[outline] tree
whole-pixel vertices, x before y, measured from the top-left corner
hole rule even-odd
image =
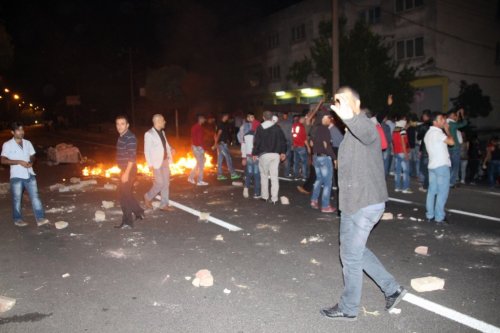
[[[340,23],[339,57],[340,69],[340,85],[349,85],[361,94],[363,106],[369,108],[376,113],[384,109],[386,105],[387,94],[394,94],[394,103],[392,109],[395,114],[404,114],[410,111],[409,104],[413,101],[414,90],[410,83],[415,77],[414,69],[405,67],[398,72],[398,65],[390,55],[391,48],[385,45],[382,37],[374,34],[364,22],[358,22],[351,31],[345,31],[345,18]],[[320,37],[314,40],[313,45],[310,50],[311,57],[295,63],[291,66],[292,70],[289,74],[289,79],[300,85],[306,77],[314,71],[325,80],[323,86],[324,92],[330,92],[332,88],[332,70],[331,21],[324,21],[319,24],[319,31]],[[312,65],[309,73],[305,72],[307,61],[311,61]]]
[[[472,84],[468,84],[463,79],[460,83],[460,88],[459,95],[451,100],[455,108],[462,107],[468,116],[472,118],[483,117],[487,117],[492,110],[493,109],[490,101],[490,97],[483,95],[482,90],[477,83]]]

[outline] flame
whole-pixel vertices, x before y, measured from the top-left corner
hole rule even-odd
[[[108,178],[118,175],[121,171],[119,167],[115,165],[111,167],[107,168],[102,164],[99,164],[95,167],[89,168],[87,165],[82,171],[82,175],[85,177],[94,176],[98,176]],[[182,157],[177,160],[177,162],[171,164],[170,169],[171,175],[179,175],[184,174],[192,169],[196,166],[196,159],[189,152],[185,157]],[[152,177],[153,173],[148,166],[144,163],[137,163],[137,170],[139,174]],[[214,167],[212,160],[212,156],[205,154],[205,162],[204,169],[210,169]]]

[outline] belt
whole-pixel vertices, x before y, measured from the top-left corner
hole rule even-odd
[[[314,154],[314,156],[321,157],[329,157],[329,155],[327,154]]]

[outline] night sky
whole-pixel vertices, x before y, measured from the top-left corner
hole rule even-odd
[[[104,108],[125,106],[128,101],[129,69],[129,52],[132,52],[134,69],[139,81],[147,70],[173,64],[181,66],[187,70],[200,71],[210,66],[217,56],[217,50],[212,50],[216,41],[223,33],[243,24],[257,20],[299,1],[295,0],[247,0],[197,1],[193,0],[173,1],[160,0],[100,1],[70,1],[66,0],[46,1],[4,1],[0,8],[0,18],[3,22],[15,48],[13,65],[9,71],[2,74],[3,85],[12,87],[31,100],[48,107],[57,107],[66,95],[79,94],[87,96],[86,102],[89,107]]]

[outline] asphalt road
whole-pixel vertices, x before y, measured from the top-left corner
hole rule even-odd
[[[280,181],[280,194],[290,198],[291,206],[276,206],[242,197],[242,189],[228,182],[217,182],[213,174],[207,177],[210,187],[197,188],[187,183],[185,177],[176,177],[171,183],[171,199],[242,228],[240,232],[231,232],[212,223],[199,222],[197,217],[180,210],[170,213],[148,210],[147,219],[130,231],[115,230],[112,226],[120,221],[120,209],[106,209],[107,221],[99,223],[92,220],[103,199],[116,202],[116,193],[100,189],[106,181],[100,179],[99,184],[82,191],[66,193],[50,192],[49,185],[79,175],[81,166],[63,165],[49,167],[41,161],[36,167],[42,199],[46,208],[61,211],[47,214],[51,222],[68,221],[69,227],[62,230],[35,227],[28,201],[24,206],[29,228],[17,229],[11,222],[10,195],[0,196],[0,294],[17,299],[14,309],[0,315],[0,332],[368,332],[475,332],[471,328],[406,302],[400,302],[401,315],[385,314],[383,294],[369,278],[364,278],[362,310],[356,323],[339,323],[320,317],[319,308],[337,303],[343,285],[338,242],[338,218],[311,210],[308,206],[308,198],[295,190],[296,183]],[[411,292],[428,300],[499,327],[500,249],[500,222],[456,213],[450,214],[451,225],[442,229],[417,219],[424,219],[424,195],[417,193],[410,195],[390,193],[391,197],[406,200],[412,203],[388,202],[386,211],[402,215],[403,219],[381,221],[371,234],[368,244],[399,282],[410,289],[411,278],[432,275],[446,279],[445,290],[424,293]],[[451,192],[448,208],[500,218],[499,192],[479,187],[463,187]],[[114,137],[71,132],[70,140],[79,146],[84,154],[98,161],[109,159],[113,149],[88,143],[114,144]],[[48,134],[39,129],[30,129],[26,135],[39,149],[61,141],[61,135]],[[196,288],[186,278],[205,268],[211,271],[215,280],[214,287]],[[136,189],[138,199],[149,188],[150,179],[141,178]],[[415,255],[414,248],[420,245],[429,246],[430,256]],[[302,244],[302,239],[316,236],[321,241]],[[6,182],[9,172],[5,168],[0,174],[0,182]],[[1,133],[0,138],[6,139],[9,133]],[[217,235],[222,235],[223,241],[214,240]]]

